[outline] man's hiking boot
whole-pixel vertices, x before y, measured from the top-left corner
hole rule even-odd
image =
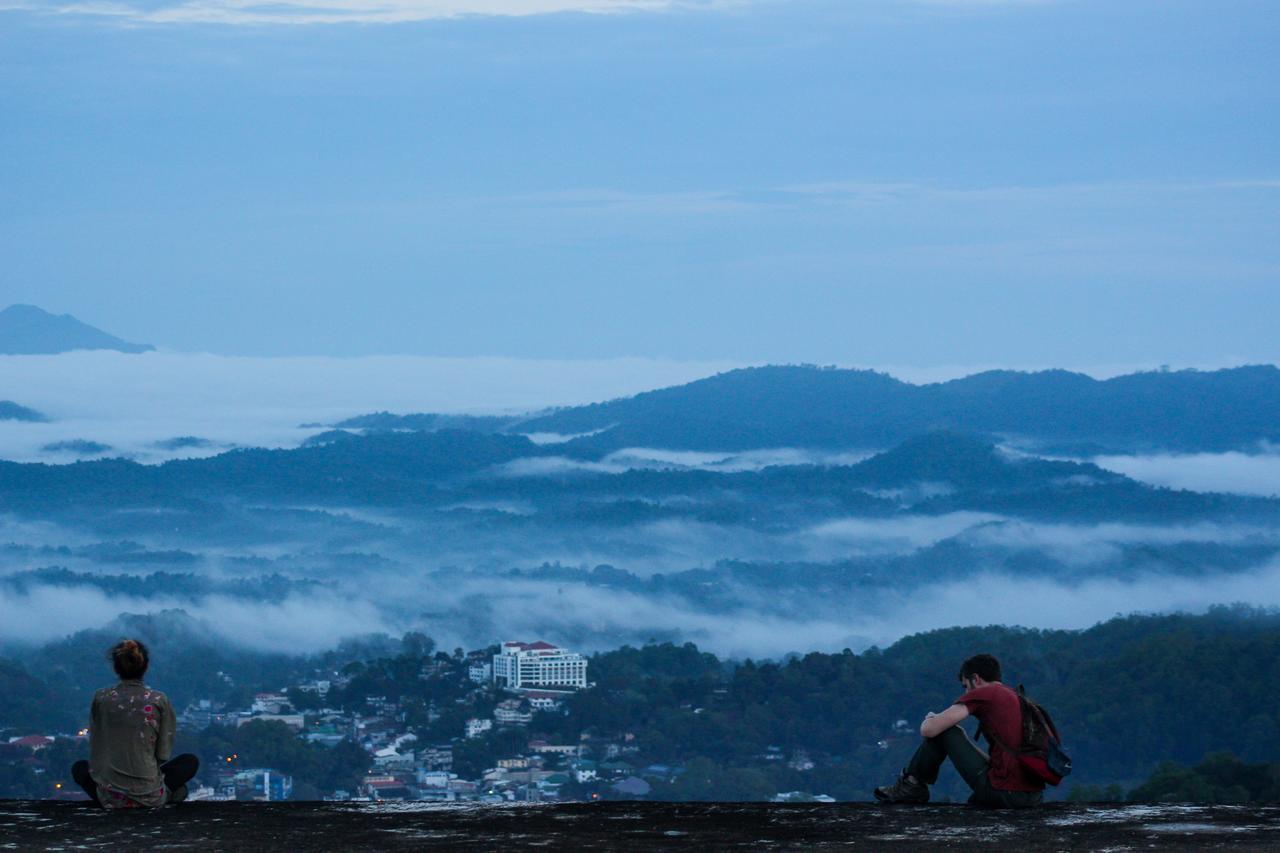
[[[929,800],[929,790],[928,786],[912,779],[904,771],[893,784],[876,788],[873,793],[878,802],[885,804],[926,804]]]
[[[184,802],[187,798],[189,793],[186,783],[169,791],[168,804],[176,804]]]

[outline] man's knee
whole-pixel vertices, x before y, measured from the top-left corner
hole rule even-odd
[[[89,762],[83,759],[75,762],[71,768],[71,773],[74,780],[79,785],[84,786],[87,782],[91,781]]]
[[[926,739],[942,744],[949,740],[953,740],[957,738],[964,740],[968,740],[968,736],[962,728],[957,724],[950,727],[932,737]]]

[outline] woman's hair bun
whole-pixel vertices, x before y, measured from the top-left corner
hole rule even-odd
[[[127,638],[120,641],[108,651],[108,656],[111,661],[116,672],[121,678],[133,679],[142,677],[149,665],[149,654],[145,645],[136,639]]]

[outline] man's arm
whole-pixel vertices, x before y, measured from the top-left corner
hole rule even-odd
[[[941,713],[929,713],[920,726],[920,732],[923,737],[930,738],[938,735],[967,718],[970,714],[967,706],[960,704],[954,704]]]

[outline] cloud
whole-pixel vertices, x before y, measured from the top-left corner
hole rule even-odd
[[[692,381],[739,365],[729,362],[691,362],[638,358],[567,361],[502,358],[449,358],[408,356],[259,358],[192,353],[156,352],[134,355],[102,351],[82,351],[53,356],[0,356],[0,384],[6,397],[50,415],[47,424],[0,420],[0,458],[18,461],[71,462],[74,456],[42,453],[43,445],[74,439],[94,440],[145,463],[213,454],[227,444],[290,448],[323,428],[298,429],[300,423],[330,423],[355,415],[379,411],[481,414],[523,412],[549,407],[583,404]],[[156,447],[156,443],[178,436],[193,436],[210,440],[214,446]]]
[[[934,516],[901,516],[889,518],[849,518],[824,522],[810,528],[797,536],[798,544],[808,542],[808,549],[813,556],[837,550],[848,556],[873,553],[905,553],[950,538],[978,525],[1001,520],[1001,516],[976,512],[957,512]]]
[[[843,208],[876,209],[897,206],[943,206],[967,210],[982,205],[1022,205],[1102,203],[1125,197],[1144,201],[1152,196],[1197,195],[1208,193],[1271,192],[1280,190],[1280,178],[1251,176],[1198,181],[1114,181],[1049,184],[948,184],[913,181],[834,180],[791,184],[686,189],[658,192],[647,192],[611,187],[585,187],[469,199],[470,203],[483,207],[553,209],[624,210],[630,213],[664,216],[675,214],[716,216],[765,208],[793,210]],[[444,203],[455,207],[463,201],[451,199]]]
[[[1280,561],[1253,571],[1186,578],[1150,572],[1130,579],[1091,578],[1079,583],[993,573],[901,592],[861,590],[842,595],[747,594],[734,609],[713,611],[679,597],[555,581],[457,572],[352,581],[350,589],[291,595],[275,604],[217,595],[192,599],[112,596],[90,587],[38,587],[23,593],[0,589],[0,642],[44,642],[82,629],[102,626],[121,612],[147,613],[180,607],[207,625],[213,633],[242,647],[279,652],[312,652],[334,647],[342,638],[375,631],[395,635],[409,629],[425,630],[443,647],[478,648],[501,639],[545,639],[587,651],[657,640],[690,641],[723,657],[779,657],[789,652],[855,650],[888,645],[905,636],[944,627],[997,624],[1064,629],[1082,629],[1114,616],[1134,613],[1201,612],[1214,605],[1240,603],[1268,607],[1280,606]]]
[[[873,453],[862,451],[831,452],[798,448],[769,448],[745,451],[691,451],[632,447],[612,452],[598,462],[586,461],[557,456],[515,460],[493,469],[499,476],[518,477],[532,477],[579,473],[618,474],[630,470],[654,469],[659,470],[701,470],[725,473],[756,471],[773,466],[822,465],[826,466],[851,465],[868,458]],[[552,443],[544,437],[552,434],[541,434],[543,444]]]
[[[244,648],[290,653],[318,651],[333,647],[340,638],[375,631],[388,631],[389,623],[371,600],[334,595],[293,595],[278,603],[261,603],[241,598],[214,596],[194,599],[164,598],[141,598],[108,594],[92,587],[37,586],[23,593],[0,588],[0,642],[47,642],[84,629],[103,627],[122,612],[149,613],[170,609],[184,609],[205,622],[209,630],[226,641]]]
[[[1099,466],[1154,485],[1205,492],[1221,492],[1261,496],[1280,496],[1280,450],[1268,447],[1264,452],[1251,454],[1237,452],[1116,456],[1101,456],[1090,460]]]
[[[859,616],[853,624],[858,633],[877,638],[877,643],[883,645],[910,634],[950,626],[980,624],[1010,624],[1047,629],[1081,629],[1113,617],[1135,613],[1202,612],[1215,605],[1240,603],[1262,607],[1280,606],[1280,562],[1274,562],[1257,571],[1196,577],[1174,577],[1153,573],[1130,579],[1095,578],[1078,584],[991,574],[916,590],[881,608],[879,614]]]
[[[179,24],[256,25],[387,24],[472,17],[522,17],[566,13],[599,14],[648,13],[677,10],[710,10],[765,3],[770,0],[84,0],[80,2],[37,3],[30,0],[0,0],[0,10],[17,10],[111,19],[132,24],[174,25]],[[896,0],[902,5],[976,10],[1002,7],[1047,5],[1061,0]]]
[[[132,24],[174,25],[179,24],[256,25],[386,24],[471,17],[519,17],[563,13],[607,14],[662,11],[677,9],[703,9],[737,5],[733,0],[159,0],[155,2],[94,2],[40,4],[16,2],[0,3],[0,9],[37,10],[61,15],[107,18]]]

